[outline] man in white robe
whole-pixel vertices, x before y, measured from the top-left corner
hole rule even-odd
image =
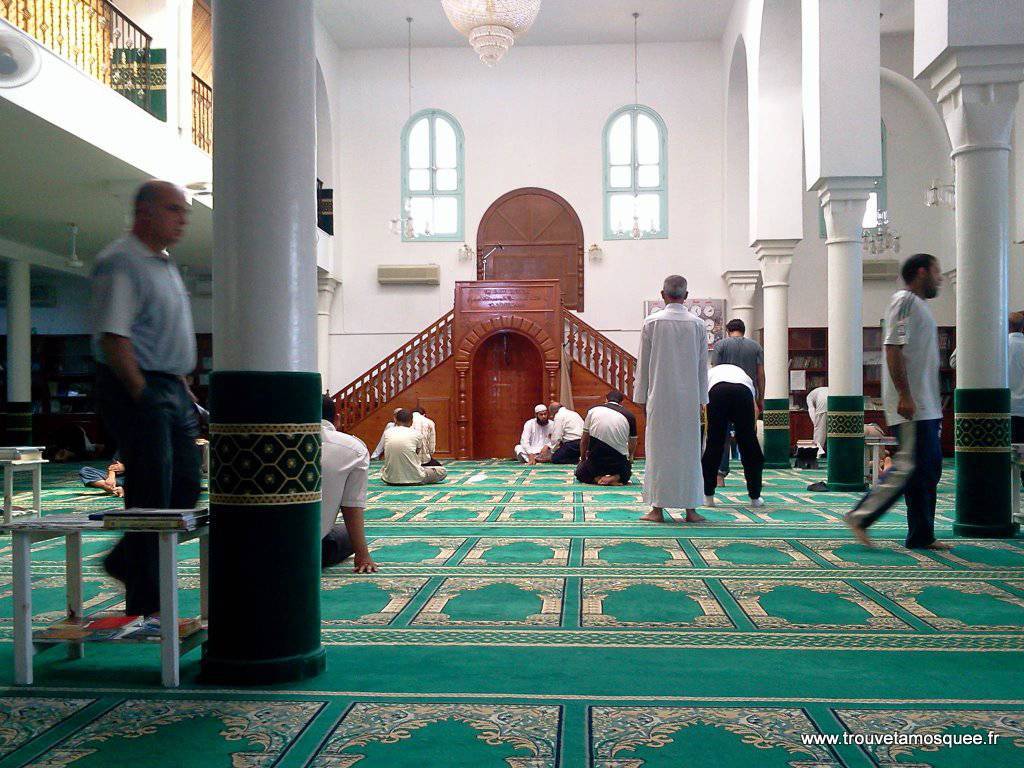
[[[827,449],[827,409],[828,387],[817,387],[809,392],[806,397],[806,403],[809,417],[813,426],[813,439],[818,448],[818,457],[823,456]]]
[[[664,522],[663,510],[667,508],[686,509],[686,522],[702,522],[706,520],[695,510],[703,502],[702,451],[700,426],[702,409],[708,402],[708,357],[706,331],[703,321],[682,305],[688,294],[686,279],[674,274],[665,279],[662,292],[665,309],[653,313],[645,320],[642,332],[634,400],[637,404],[646,404],[646,414],[644,498],[653,508],[640,519],[655,522]]]
[[[413,411],[413,429],[417,430],[424,437],[425,457],[424,466],[441,466],[440,462],[433,458],[436,448],[436,423],[428,417],[424,408],[417,406]]]
[[[518,460],[529,465],[534,465],[538,463],[547,463],[551,461],[552,451],[551,439],[553,426],[549,418],[549,412],[546,405],[538,404],[535,408],[535,418],[528,420],[524,425],[520,443],[515,447],[514,451]]]

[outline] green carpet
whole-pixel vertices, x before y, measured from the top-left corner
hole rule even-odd
[[[949,553],[904,550],[905,514],[899,507],[872,529],[879,546],[869,550],[852,541],[840,518],[855,496],[806,492],[822,471],[767,471],[764,508],[750,509],[739,471],[731,475],[705,525],[684,525],[677,511],[668,525],[643,523],[639,486],[605,489],[576,485],[568,468],[495,462],[451,462],[448,482],[426,488],[388,488],[372,475],[367,511],[369,538],[381,571],[373,576],[354,576],[347,563],[324,572],[321,631],[328,654],[328,672],[305,683],[266,689],[212,689],[197,685],[198,650],[183,657],[182,688],[161,690],[157,648],[88,646],[85,658],[71,661],[54,649],[35,658],[36,686],[0,690],[0,766],[191,766],[361,768],[437,765],[521,768],[653,768],[664,766],[959,766],[1024,764],[1024,540],[959,540]],[[64,607],[63,543],[51,540],[33,547],[35,620],[40,625],[61,615]],[[111,499],[77,485],[73,467],[48,466],[44,480],[44,511],[109,507]],[[123,597],[98,564],[114,539],[98,534],[84,539],[87,604],[92,609],[117,609]],[[0,547],[0,672],[8,687],[12,679],[10,542]],[[182,610],[187,615],[198,611],[198,549],[192,542],[181,548]],[[948,465],[940,490],[938,535],[951,538],[953,471]],[[866,743],[866,738],[888,735],[892,743]],[[29,501],[19,485],[16,504]]]

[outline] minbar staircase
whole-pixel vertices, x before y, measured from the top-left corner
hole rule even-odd
[[[336,425],[342,430],[360,438],[372,448],[396,407],[423,405],[437,424],[438,442],[436,455],[441,458],[455,457],[452,436],[457,428],[454,382],[456,373],[453,361],[453,331],[456,312],[451,311],[332,396],[336,405]],[[563,363],[568,359],[574,408],[583,415],[592,406],[604,401],[608,389],[616,389],[631,397],[636,366],[636,358],[565,308],[561,308]]]

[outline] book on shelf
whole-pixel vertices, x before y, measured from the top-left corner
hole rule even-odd
[[[159,642],[161,638],[161,626],[159,617],[152,617],[144,620],[140,625],[121,637],[120,639],[134,641],[144,641]],[[188,637],[203,628],[202,621],[198,616],[178,619],[178,633],[180,640]]]
[[[146,517],[142,516],[126,517],[105,517],[103,523],[104,529],[123,530],[175,530],[190,531],[208,524],[209,520],[209,515],[199,516],[167,517]]]
[[[66,618],[33,633],[33,639],[37,641],[78,641],[82,642],[111,641],[160,642],[160,618],[107,612],[102,612],[79,618]],[[196,617],[178,619],[178,638],[185,638],[204,628],[201,619]]]
[[[17,461],[38,460],[42,459],[43,448],[36,446],[4,446],[0,448],[0,460],[12,460]]]

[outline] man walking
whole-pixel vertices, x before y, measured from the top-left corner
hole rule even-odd
[[[166,249],[182,239],[188,220],[189,207],[182,189],[166,181],[150,181],[141,186],[134,199],[134,221],[131,232],[110,245],[97,258],[91,284],[91,316],[93,324],[93,351],[99,365],[97,375],[100,408],[107,427],[115,437],[125,470],[125,506],[148,508],[195,508],[200,492],[200,455],[194,440],[199,436],[193,398],[183,378],[196,367],[196,345],[189,299],[179,273]],[[108,573],[125,584],[127,614],[146,615],[159,612],[158,544],[156,534],[127,533],[103,562]]]
[[[686,509],[686,522],[703,522],[704,518],[696,512],[703,495],[700,422],[702,407],[708,403],[708,355],[705,324],[682,304],[688,294],[686,278],[673,274],[665,279],[662,292],[665,308],[650,315],[645,321],[642,331],[634,400],[637,404],[646,404],[647,426],[645,437],[646,465],[644,480],[644,498],[653,508],[640,519],[655,522],[664,522],[663,509],[668,508]]]
[[[862,544],[870,545],[867,529],[903,495],[907,506],[908,533],[905,544],[907,548],[948,549],[948,545],[938,542],[934,535],[936,492],[942,469],[942,457],[939,433],[942,415],[939,387],[939,355],[936,323],[925,301],[938,296],[942,278],[938,260],[930,254],[914,254],[903,263],[901,273],[906,289],[895,293],[886,316],[884,344],[883,399],[888,424],[896,428],[899,443],[892,467],[844,519]]]

